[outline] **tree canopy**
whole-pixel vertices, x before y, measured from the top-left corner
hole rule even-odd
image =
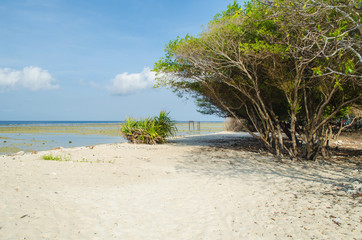
[[[235,1],[224,11],[216,15],[209,23],[207,29],[196,36],[187,36],[170,41],[165,50],[165,56],[156,63],[154,69],[157,73],[159,86],[167,86],[180,96],[190,95],[195,98],[201,112],[207,114],[216,114],[220,116],[231,116],[243,123],[242,119],[246,119],[249,133],[260,140],[270,151],[279,156],[285,154],[295,158],[315,159],[320,152],[325,154],[329,139],[335,130],[333,122],[345,116],[352,107],[361,108],[362,67],[361,46],[362,27],[361,22],[361,0],[258,0],[253,0],[246,3],[243,8]]]

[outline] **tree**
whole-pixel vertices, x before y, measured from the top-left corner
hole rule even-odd
[[[285,0],[268,1],[248,1],[243,10],[236,1],[209,23],[208,29],[197,36],[188,36],[171,41],[166,47],[166,56],[156,63],[154,69],[158,74],[159,85],[168,86],[181,96],[187,93],[196,98],[202,112],[235,117],[242,125],[245,118],[250,124],[249,133],[260,140],[270,151],[279,156],[286,153],[293,158],[298,157],[312,160],[321,152],[325,154],[328,141],[332,131],[331,122],[345,115],[352,106],[361,108],[361,38],[360,9],[357,1],[340,1],[328,0],[324,1],[304,0],[297,1]],[[287,141],[283,137],[283,133],[287,136]]]

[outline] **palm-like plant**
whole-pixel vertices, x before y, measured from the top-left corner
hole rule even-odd
[[[161,111],[158,117],[151,118],[147,118],[138,120],[131,118],[127,118],[121,126],[120,132],[127,140],[133,143],[142,143],[151,144],[164,143],[167,137],[175,135],[177,130],[175,123],[169,116],[169,113],[165,111]]]
[[[169,116],[169,112],[167,112],[163,110],[163,112],[162,110],[157,118],[155,118],[156,125],[159,127],[159,132],[162,137],[165,138],[169,136],[172,136],[176,134],[177,129],[175,125],[175,121],[172,120]]]

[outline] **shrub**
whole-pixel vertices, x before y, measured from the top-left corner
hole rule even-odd
[[[133,143],[138,143],[153,144],[164,143],[167,137],[175,135],[177,128],[176,130],[175,122],[169,117],[169,113],[165,111],[161,111],[158,117],[141,119],[139,120],[131,118],[127,118],[121,126],[120,132],[122,136],[126,138],[129,141]]]
[[[236,132],[240,132],[244,130],[244,125],[242,125],[239,121],[232,117],[228,117],[225,121],[224,124],[225,130],[228,131]]]

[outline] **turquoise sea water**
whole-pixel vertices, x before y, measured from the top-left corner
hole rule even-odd
[[[67,148],[72,147],[87,146],[99,144],[126,142],[126,140],[119,135],[119,127],[122,122],[110,121],[23,121],[0,121],[0,155],[15,153],[19,151],[29,152],[47,150],[59,147]],[[186,122],[177,122],[178,136],[187,135],[212,133],[219,132],[224,130],[224,126],[222,122],[200,122],[200,130],[196,121],[193,126]]]

